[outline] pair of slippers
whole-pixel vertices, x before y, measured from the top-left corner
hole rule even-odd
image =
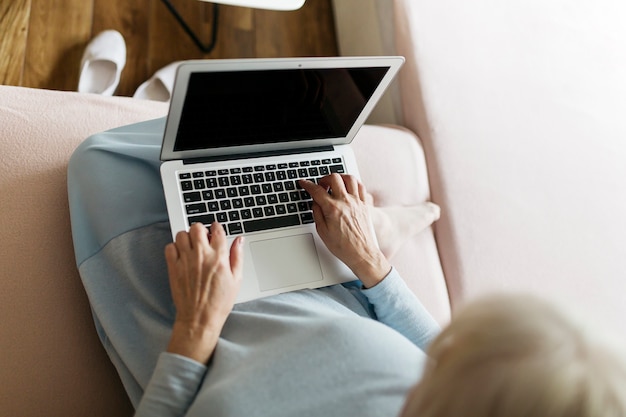
[[[106,30],[97,35],[87,46],[83,55],[81,62],[78,92],[97,94],[109,96],[113,95],[119,83],[121,74],[126,64],[126,46],[123,36],[115,30]],[[170,100],[176,72],[179,62],[175,62],[160,69],[148,80],[140,85],[134,94],[133,98],[162,101],[166,102]]]

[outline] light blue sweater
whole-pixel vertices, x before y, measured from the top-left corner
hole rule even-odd
[[[175,315],[162,249],[171,239],[159,174],[159,156],[164,120],[160,119],[111,130],[89,138],[74,152],[68,171],[68,187],[73,238],[80,275],[89,299],[97,332],[139,416],[353,416],[393,416],[398,414],[408,390],[419,379],[425,358],[423,350],[438,330],[438,326],[394,270],[376,287],[362,291],[359,282],[313,290],[304,290],[261,299],[237,305],[228,319],[209,367],[185,358],[165,353]]]

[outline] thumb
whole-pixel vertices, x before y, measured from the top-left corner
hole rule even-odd
[[[230,262],[231,270],[233,274],[237,279],[241,279],[243,267],[243,247],[244,237],[239,235],[233,242],[231,246],[230,253]]]

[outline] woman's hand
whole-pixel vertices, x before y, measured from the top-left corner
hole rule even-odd
[[[391,266],[388,261],[378,247],[369,216],[369,212],[366,202],[366,189],[355,177],[347,175],[332,174],[319,180],[319,185],[302,179],[299,184],[314,198],[313,213],[318,233],[330,251],[348,266],[363,283],[366,288],[372,287],[379,283],[391,270]]]
[[[211,237],[203,224],[193,224],[188,232],[179,232],[176,237],[176,241],[166,246],[165,253],[172,295],[176,308],[176,317],[167,351],[179,354],[206,364],[213,353],[225,322],[232,309],[240,287],[243,264],[242,237],[236,238],[229,250],[225,233],[223,227],[217,222],[211,226]]]

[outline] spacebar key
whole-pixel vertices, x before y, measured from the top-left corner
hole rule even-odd
[[[244,229],[247,233],[290,226],[300,225],[299,215],[295,214],[291,215],[263,219],[243,221]]]

